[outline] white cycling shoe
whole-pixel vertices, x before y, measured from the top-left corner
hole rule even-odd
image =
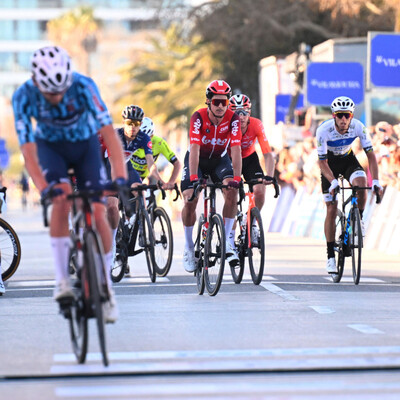
[[[326,267],[326,271],[331,274],[333,273],[337,273],[336,261],[334,257],[327,259]]]

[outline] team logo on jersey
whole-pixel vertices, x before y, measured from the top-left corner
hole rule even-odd
[[[148,147],[148,148],[152,149],[152,141],[150,140],[147,145]]]
[[[240,121],[236,120],[234,122],[233,120],[231,132],[233,136],[236,136],[238,132],[239,128],[239,122]]]
[[[225,133],[229,128],[228,124],[223,125],[225,126],[221,126],[219,131],[221,132],[219,133]]]
[[[208,145],[206,144],[210,144],[213,146],[223,146],[227,143],[228,139],[224,139],[216,138],[208,139],[204,136],[203,135],[202,140],[203,144]]]
[[[206,133],[210,133],[210,129],[207,128],[206,131]]]
[[[193,126],[193,130],[192,133],[195,134],[200,134],[201,123],[200,119],[198,119],[194,122]]]

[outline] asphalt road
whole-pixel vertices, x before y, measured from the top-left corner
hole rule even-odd
[[[400,325],[398,307],[400,296],[400,260],[396,257],[368,251],[363,253],[363,270],[360,285],[356,286],[352,283],[350,261],[345,264],[345,275],[340,284],[334,284],[325,272],[325,247],[323,242],[312,239],[283,237],[278,234],[267,234],[266,271],[261,285],[255,287],[247,273],[241,285],[235,285],[227,272],[218,296],[198,295],[194,277],[184,271],[182,264],[183,237],[180,221],[174,223],[175,246],[174,259],[170,274],[153,284],[148,278],[145,260],[140,255],[130,259],[131,275],[114,286],[121,314],[116,325],[107,325],[107,344],[111,366],[102,367],[95,324],[91,320],[88,361],[82,365],[77,364],[71,348],[66,320],[59,315],[57,305],[52,299],[53,270],[47,230],[41,226],[40,209],[24,212],[10,206],[8,211],[3,217],[14,226],[20,237],[23,253],[20,267],[6,286],[7,293],[0,298],[0,399],[120,399],[157,398],[324,399],[392,399],[400,397]]]

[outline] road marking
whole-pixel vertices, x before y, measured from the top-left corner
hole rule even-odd
[[[123,283],[148,283],[150,278],[148,277],[125,277],[122,282]],[[170,282],[170,279],[167,277],[156,277],[156,282]]]
[[[328,314],[335,313],[335,310],[329,307],[325,306],[308,306],[311,308],[315,311],[320,314]]]
[[[349,324],[347,326],[362,333],[369,334],[384,334],[384,332],[378,329],[365,324]]]
[[[385,283],[385,281],[377,278],[361,277],[362,284],[363,283]],[[341,282],[349,283],[353,283],[354,281],[352,277],[342,277]],[[328,277],[325,277],[323,278],[329,281],[332,282],[332,278]]]
[[[270,283],[261,283],[260,286],[264,287],[264,288],[272,293],[277,295],[285,299],[286,300],[296,301],[300,299],[299,298],[285,291],[279,287],[274,284]]]
[[[54,286],[55,284],[55,280],[36,280],[32,281],[12,281],[8,283],[7,287],[10,288],[26,288],[38,286]]]

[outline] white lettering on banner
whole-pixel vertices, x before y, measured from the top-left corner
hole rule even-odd
[[[289,109],[289,107],[282,106],[278,106],[277,105],[276,110],[278,113],[282,113],[287,114]]]
[[[201,123],[200,119],[198,119],[194,122],[193,126],[194,128],[192,133],[195,134],[200,134],[200,131]]]
[[[225,145],[228,139],[225,139],[221,140],[220,138],[216,139],[217,138],[208,139],[204,136],[203,135],[202,140],[203,144],[208,145],[206,144],[210,144],[213,146],[218,145],[216,146],[221,146]]]
[[[320,89],[361,89],[361,83],[357,81],[320,81],[316,79],[312,79],[311,82],[311,86],[314,86],[319,88]]]
[[[386,67],[395,68],[400,67],[400,58],[386,58],[380,55],[377,55],[375,60],[377,64],[382,64]]]

